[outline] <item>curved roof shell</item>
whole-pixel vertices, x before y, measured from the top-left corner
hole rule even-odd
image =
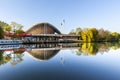
[[[30,28],[30,29],[26,31],[26,33],[33,34],[53,34],[58,33],[56,34],[61,34],[61,32],[54,26],[49,23],[39,23],[34,25]]]

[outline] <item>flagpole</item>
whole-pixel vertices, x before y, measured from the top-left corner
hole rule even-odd
[[[61,32],[63,35],[63,28],[65,23],[65,19],[63,19],[61,23]]]
[[[65,53],[61,52],[61,56],[60,61],[63,66],[65,63],[64,54]],[[63,19],[61,23],[61,34],[63,34],[63,28],[65,23],[65,19]],[[63,44],[63,43],[62,42],[62,44]]]

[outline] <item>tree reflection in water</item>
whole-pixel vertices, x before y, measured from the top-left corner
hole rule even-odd
[[[120,48],[120,43],[77,43],[75,44],[60,44],[62,45],[54,44],[45,44],[44,47],[42,43],[42,45],[38,44],[37,45],[33,44],[34,45],[30,44],[32,45],[28,44],[30,45],[24,45],[21,47],[17,49],[13,49],[7,52],[6,50],[4,51],[5,50],[0,50],[0,65],[2,65],[6,63],[10,62],[11,65],[15,66],[17,64],[22,62],[23,61],[23,57],[25,53],[24,53],[25,51],[29,53],[34,59],[41,60],[48,60],[55,56],[61,49],[70,49],[71,51],[71,48],[77,49],[76,53],[75,54],[79,56],[82,55],[87,56],[92,55],[96,55],[98,52],[102,54],[105,52],[107,52],[111,49],[116,50]]]
[[[86,55],[84,56],[91,55],[96,55],[99,51],[99,53],[104,54],[104,52],[107,52],[111,49],[116,50],[120,48],[120,43],[83,43],[81,47],[76,51],[76,53],[78,56],[81,55]]]
[[[6,61],[4,59],[3,55],[4,51],[2,50],[0,50],[0,65],[2,65],[6,63]]]
[[[3,51],[4,50],[0,51],[0,65],[10,62],[12,66],[14,66],[19,63],[23,61],[22,57],[24,56],[23,52],[25,51],[18,51],[21,49],[16,49],[14,50],[15,49],[11,50],[5,51],[7,50]]]

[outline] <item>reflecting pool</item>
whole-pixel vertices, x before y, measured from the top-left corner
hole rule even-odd
[[[16,45],[0,45],[0,80],[120,80],[120,48],[120,43],[85,43],[81,44],[74,43],[70,44],[36,44]]]

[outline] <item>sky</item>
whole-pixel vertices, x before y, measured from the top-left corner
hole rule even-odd
[[[24,30],[26,30],[28,29],[33,25],[40,22],[47,22],[53,25],[63,33],[68,33],[73,29],[78,28],[76,27],[85,28],[90,28],[94,27],[98,29],[103,28],[106,30],[109,30],[113,32],[115,31],[120,33],[120,11],[120,0],[0,0],[0,20],[10,24],[13,21],[23,25],[24,26]],[[64,18],[65,22],[63,26],[60,25]]]

